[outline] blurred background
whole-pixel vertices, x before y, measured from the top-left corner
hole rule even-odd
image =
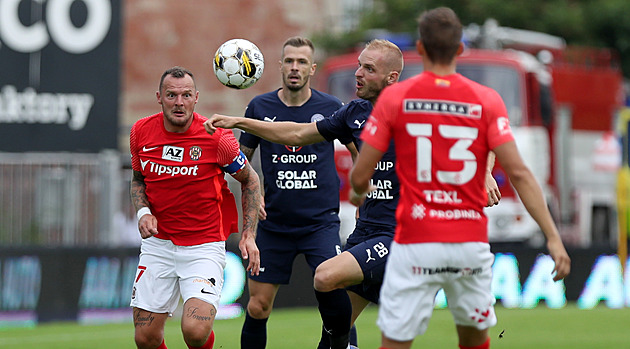
[[[630,73],[630,23],[623,17],[630,12],[630,3],[624,0],[430,1],[392,0],[235,0],[231,1],[97,0],[0,0],[0,147],[0,326],[31,326],[43,322],[65,320],[84,322],[130,321],[128,299],[137,264],[140,240],[128,192],[130,178],[129,131],[136,119],[161,111],[155,95],[162,72],[177,64],[193,71],[201,98],[195,110],[206,117],[214,113],[242,115],[251,97],[280,87],[279,62],[282,44],[289,36],[302,35],[315,41],[317,70],[313,86],[347,101],[354,99],[354,72],[359,52],[367,40],[384,37],[398,44],[405,53],[404,79],[422,71],[421,59],[414,52],[415,18],[425,9],[447,5],[457,12],[465,26],[466,50],[459,62],[460,73],[496,89],[504,98],[521,153],[543,187],[550,207],[574,262],[573,272],[560,287],[550,287],[540,273],[550,270],[542,235],[519,201],[498,164],[493,172],[504,194],[500,205],[486,210],[492,247],[496,255],[494,293],[508,307],[534,307],[541,301],[550,307],[560,307],[568,301],[589,309],[601,302],[615,308],[630,306],[630,278],[627,267],[628,203],[629,199],[627,77]],[[253,41],[266,57],[263,78],[246,90],[232,90],[220,84],[212,72],[212,58],[219,45],[232,37]],[[247,296],[235,235],[228,240],[228,249],[235,253],[229,260],[220,316],[240,316]],[[281,289],[275,307],[315,305],[310,272],[303,261],[297,260],[291,285]],[[347,173],[353,163],[343,147],[338,147],[335,160],[341,177],[342,237],[347,237],[354,227],[354,210],[347,202]]]

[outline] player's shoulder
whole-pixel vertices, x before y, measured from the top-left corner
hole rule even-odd
[[[276,90],[265,93],[258,95],[251,99],[247,106],[245,110],[245,116],[251,118],[260,119],[262,114],[266,114],[268,112],[272,112],[279,108],[283,108],[284,104],[280,100],[278,96],[278,90]]]
[[[371,112],[372,108],[372,104],[370,101],[362,99],[354,99],[341,107],[334,115],[337,115],[338,117],[355,116],[361,113],[367,113]]]
[[[194,121],[194,130],[197,132],[202,133],[204,137],[208,136],[203,125],[209,118],[194,111],[193,115]],[[231,129],[217,128],[215,132],[209,138],[222,138],[228,136],[234,137],[233,131]]]
[[[417,75],[408,79],[401,81],[395,83],[384,88],[379,95],[377,102],[385,100],[390,102],[396,100],[406,95],[406,91],[412,90],[416,83]],[[383,104],[383,102],[380,103]]]
[[[207,117],[197,113],[198,112],[193,112],[193,117],[196,122],[199,122],[203,124],[204,122],[208,120],[208,118]]]
[[[155,114],[143,117],[139,119],[133,124],[132,128],[136,130],[137,130],[141,129],[145,127],[154,125],[158,123],[162,120],[163,113],[161,112]]]
[[[196,112],[193,112],[193,122],[191,128],[192,132],[200,133],[204,135],[205,138],[207,136],[207,132],[205,130],[204,124],[208,119],[209,118]],[[220,135],[223,131],[224,133],[224,129],[217,128],[213,135]]]
[[[363,99],[358,98],[353,100],[346,104],[343,108],[347,108],[349,110],[371,110],[372,108],[372,104],[370,101]]]
[[[498,92],[490,87],[481,84],[462,75],[458,74],[460,79],[465,83],[468,84],[471,89],[478,95],[485,97],[496,98],[501,98]]]

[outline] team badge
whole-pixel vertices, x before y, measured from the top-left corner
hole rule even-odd
[[[198,146],[193,146],[190,148],[189,155],[191,160],[195,161],[199,160],[202,154],[202,149]]]
[[[297,152],[301,150],[302,148],[302,146],[293,146],[285,145],[285,148],[291,152]]]
[[[311,116],[311,122],[316,122],[324,119],[324,116],[322,114],[318,113],[317,113]]]

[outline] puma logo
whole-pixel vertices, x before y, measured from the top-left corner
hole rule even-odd
[[[354,122],[360,129],[362,126],[364,122],[365,124],[365,120],[361,121],[357,120],[354,120]]]

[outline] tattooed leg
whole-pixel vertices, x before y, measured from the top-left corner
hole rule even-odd
[[[216,314],[216,310],[214,306],[206,302],[196,298],[191,298],[184,303],[182,318],[182,330],[185,342],[190,346],[197,347],[202,347],[208,340],[210,336]]]
[[[133,308],[133,319],[135,330],[135,340],[137,347],[141,349],[148,348],[156,348],[163,342],[164,336],[164,325],[168,315],[167,313],[154,313],[138,308]]]

